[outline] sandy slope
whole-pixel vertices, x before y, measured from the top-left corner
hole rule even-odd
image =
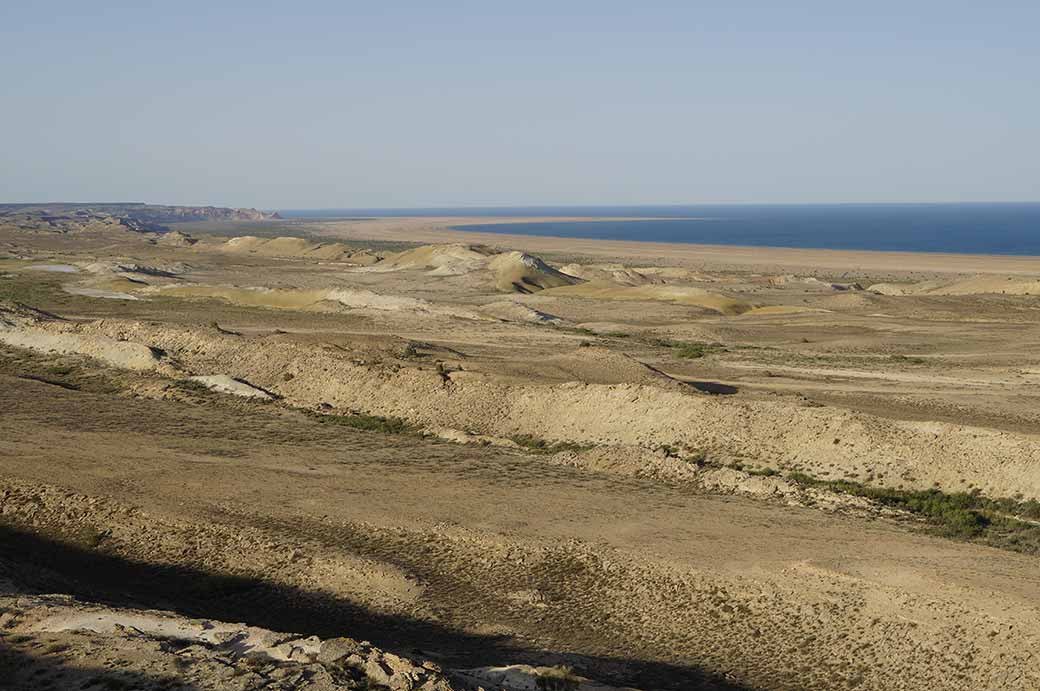
[[[1040,275],[1035,259],[668,247],[489,236],[483,248],[466,235],[443,231],[443,219],[215,228],[171,245],[115,228],[82,234],[0,228],[0,577],[81,597],[70,611],[104,598],[121,617],[176,610],[179,626],[201,619],[293,632],[290,639],[368,638],[408,660],[434,659],[452,674],[473,667],[506,684],[531,684],[530,668],[513,666],[571,664],[585,677],[644,688],[1034,688],[1037,686],[1037,557],[923,536],[924,524],[862,498],[805,488],[788,476],[793,470],[876,486],[980,492],[995,497],[1040,496],[1040,309],[1028,285]],[[46,632],[19,645],[17,666],[86,680],[138,659],[165,671],[171,652],[154,636]],[[234,659],[225,679],[219,649],[196,647],[192,653],[199,687],[236,688],[255,678]],[[347,424],[389,425],[364,414],[397,417],[425,429],[420,436],[353,431]],[[466,238],[462,243],[403,248],[389,240],[430,236]],[[18,599],[26,622],[57,601]],[[324,673],[303,663],[277,679]],[[46,653],[48,645],[70,645],[71,653]]]
[[[56,559],[52,548],[4,539],[16,551],[15,578],[41,566],[58,571],[40,583],[86,596],[126,597],[186,614],[328,637],[347,635],[411,657],[415,648],[436,652],[434,660],[451,669],[516,663],[573,665],[585,675],[642,688],[689,688],[704,672],[761,689],[813,689],[922,687],[1030,689],[1039,679],[1035,559],[906,533],[893,524],[756,502],[698,495],[654,481],[623,480],[512,453],[356,432],[278,414],[274,408],[231,399],[144,401],[129,409],[122,400],[7,378],[0,399],[4,412],[2,504],[6,525],[43,531],[89,553]],[[49,434],[73,420],[86,400],[96,413],[87,428],[64,436]],[[231,575],[250,585],[208,585],[202,574]],[[33,394],[37,408],[12,410],[13,401]],[[177,564],[198,574],[182,582],[167,567]],[[35,441],[41,433],[54,440],[42,452]],[[99,568],[90,553],[117,560]],[[61,467],[62,489],[48,482]],[[141,574],[134,560],[156,567]]]

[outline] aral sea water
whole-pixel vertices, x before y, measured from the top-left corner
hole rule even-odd
[[[1040,256],[1040,203],[964,203],[952,204],[727,205],[651,206],[596,206],[394,209],[337,209],[284,211],[286,218],[352,218],[402,216],[483,217],[535,217],[521,222],[465,224],[458,229],[481,232],[593,239],[822,249],[932,252]],[[626,220],[592,220],[604,216],[626,217]],[[536,218],[563,216],[575,219],[563,221]]]

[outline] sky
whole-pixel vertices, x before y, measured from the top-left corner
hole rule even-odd
[[[1040,201],[1040,2],[900,0],[806,2],[561,0],[516,2],[396,1],[195,2],[3,0],[0,4],[0,201],[137,201],[288,208],[412,207],[488,205],[974,201]]]

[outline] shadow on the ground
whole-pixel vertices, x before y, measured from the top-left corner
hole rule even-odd
[[[715,395],[733,395],[739,392],[738,388],[734,386],[718,382],[706,381],[688,381],[687,383],[695,389],[704,393]]]
[[[0,579],[9,578],[24,589],[39,593],[67,593],[86,600],[117,606],[171,610],[192,617],[245,623],[275,630],[325,637],[344,636],[371,641],[374,645],[406,654],[432,657],[453,668],[514,663],[544,663],[548,651],[526,647],[510,637],[471,634],[429,621],[379,613],[342,598],[247,577],[217,575],[186,567],[175,567],[145,563],[56,540],[0,523]],[[695,667],[652,660],[627,659],[567,652],[567,660],[578,671],[604,682],[647,689],[710,689],[722,691],[747,691],[747,687],[728,682]]]
[[[90,691],[112,691],[127,690],[148,691],[160,689],[164,691],[203,691],[198,687],[171,675],[153,675],[130,670],[111,668],[102,670],[80,666],[64,660],[59,656],[51,654],[32,654],[12,648],[0,636],[0,689],[7,691],[65,691],[71,689]]]

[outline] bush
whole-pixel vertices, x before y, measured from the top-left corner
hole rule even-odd
[[[535,453],[544,454],[548,455],[566,451],[578,451],[585,450],[592,447],[572,442],[550,442],[546,440],[529,435],[524,435],[520,434],[511,436],[509,439],[525,450]]]
[[[766,467],[767,468],[754,469],[747,471],[749,475],[754,476],[773,477],[781,474],[777,470],[772,468]]]
[[[314,417],[321,423],[338,425],[360,430],[380,432],[388,434],[400,434],[412,432],[416,429],[404,420],[394,417],[387,417],[356,413],[347,415],[331,414],[320,414],[314,413]]]
[[[693,341],[677,341],[669,339],[658,338],[650,341],[651,345],[673,349],[673,354],[677,357],[685,359],[697,359],[712,354],[720,352],[725,352],[725,347],[719,343],[712,343]]]
[[[1040,525],[1034,524],[1033,519],[1040,511],[1040,502],[1033,500],[1022,502],[1006,498],[991,499],[982,495],[979,491],[947,493],[935,488],[924,490],[902,490],[870,486],[848,480],[822,480],[800,472],[791,472],[785,478],[798,484],[865,498],[877,504],[916,515],[927,521],[936,533],[945,537],[976,540],[999,547],[1032,553],[1040,552]]]
[[[562,666],[545,669],[539,672],[536,682],[537,688],[541,691],[573,691],[579,688],[580,682],[580,678],[575,675],[569,667]]]

